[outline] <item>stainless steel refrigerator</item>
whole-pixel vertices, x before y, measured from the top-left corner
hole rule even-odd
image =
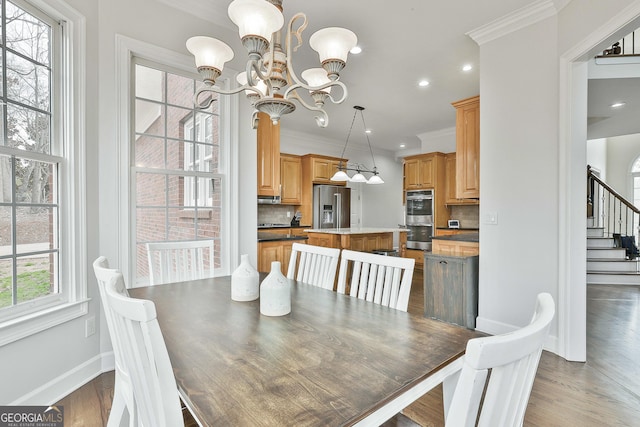
[[[313,220],[313,229],[343,228],[350,228],[350,212],[351,192],[351,188],[327,185],[314,185]]]

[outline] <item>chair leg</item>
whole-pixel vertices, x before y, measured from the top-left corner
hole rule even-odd
[[[116,387],[114,391],[114,395],[112,404],[108,420],[107,427],[121,427],[125,418],[125,412],[127,408],[125,399]],[[133,426],[130,419],[129,425]]]

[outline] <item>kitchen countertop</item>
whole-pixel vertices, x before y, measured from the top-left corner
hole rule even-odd
[[[263,230],[267,229],[270,230],[276,229],[291,228],[299,229],[297,228],[309,228],[312,226],[308,225],[304,225],[294,226],[287,224],[271,224],[267,225],[258,225],[258,230]]]
[[[479,228],[472,228],[464,227],[456,228],[442,227],[438,227],[435,229],[444,230],[454,230],[473,231],[479,231]]]
[[[258,232],[258,242],[275,241],[279,241],[302,240],[306,240],[309,238],[304,235],[296,235],[284,233],[280,234],[272,233],[264,233]]]
[[[433,236],[431,240],[446,240],[453,241],[470,242],[474,242],[479,243],[479,233],[464,233],[460,234],[443,236]]]
[[[344,235],[363,234],[386,233],[393,232],[408,232],[408,229],[394,228],[388,228],[366,227],[362,227],[358,228],[344,228],[322,229],[304,229],[305,232],[321,233],[330,234]]]

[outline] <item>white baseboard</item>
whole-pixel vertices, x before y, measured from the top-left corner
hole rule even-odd
[[[508,333],[519,329],[519,327],[512,325],[485,318],[479,316],[476,319],[476,330],[493,335],[498,335]],[[549,335],[545,343],[544,348],[546,350],[559,355],[559,344],[558,337],[554,335]]]
[[[97,355],[84,363],[62,374],[45,384],[11,402],[9,405],[50,405],[55,403],[95,378],[102,373],[114,369],[114,360],[113,351]]]

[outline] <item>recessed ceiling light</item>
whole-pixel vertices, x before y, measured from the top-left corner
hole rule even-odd
[[[369,129],[367,129],[366,128],[365,133],[370,134],[373,132]]]
[[[399,148],[400,147],[401,148],[405,148],[406,146],[406,144],[400,144]]]
[[[358,46],[354,46],[350,51],[351,54],[358,54],[362,52],[362,48]]]
[[[471,64],[465,64],[464,66],[463,64],[462,70],[466,72],[472,70],[472,68],[473,68]]]
[[[624,106],[627,104],[624,102],[617,102],[613,104],[609,107],[614,108],[619,108]]]
[[[425,80],[420,80],[422,81],[419,81],[418,85],[421,87],[425,87],[429,85],[430,84],[429,81]]]

